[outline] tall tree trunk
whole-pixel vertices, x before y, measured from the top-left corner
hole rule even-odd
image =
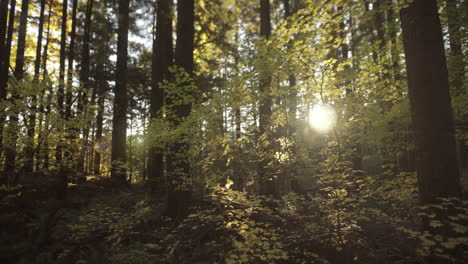
[[[8,6],[9,0],[0,0],[0,49],[4,52],[6,45],[7,25],[8,10]],[[2,51],[0,54],[0,72],[2,72],[2,70],[5,64],[5,60],[6,54]]]
[[[458,169],[455,147],[454,129],[451,104],[449,92],[449,82],[441,28],[436,0],[415,0],[406,8],[402,9],[400,13],[402,28],[411,108],[417,155],[416,167],[417,171],[419,195],[421,204],[437,202],[436,198],[453,197],[461,197],[460,177]]]
[[[90,74],[90,47],[91,25],[91,20],[94,0],[88,0],[86,8],[84,31],[82,53],[81,61],[80,82],[81,87],[78,96],[77,115],[83,118],[86,118],[85,107],[88,102],[88,95],[90,87],[90,80],[89,82]],[[84,171],[85,143],[84,141],[86,132],[86,128],[83,128],[82,132],[83,136],[83,142],[81,142],[81,146],[77,163],[77,172],[83,173]]]
[[[270,92],[271,80],[270,73],[266,72],[261,72],[265,69],[260,69],[260,75],[259,92],[260,96],[259,119],[259,136],[264,139],[260,143],[261,147],[259,161],[259,170],[260,194],[265,195],[273,195],[276,193],[275,182],[268,170],[268,165],[271,159],[268,145],[272,143],[271,132],[272,99],[271,90]],[[267,41],[271,34],[270,2],[270,0],[260,0],[260,37]],[[260,59],[266,60],[266,53]]]
[[[40,5],[40,11],[37,42],[35,63],[34,64],[34,86],[35,91],[31,98],[31,108],[28,123],[28,140],[27,145],[25,151],[25,158],[23,170],[26,172],[32,172],[34,165],[34,157],[36,152],[34,148],[34,144],[36,123],[37,99],[37,94],[42,90],[42,86],[39,82],[39,75],[41,59],[41,53],[43,32],[44,22],[44,16],[46,5],[46,0],[41,0]]]
[[[167,158],[167,166],[168,180],[170,184],[169,188],[168,215],[177,221],[185,217],[188,212],[189,204],[191,199],[192,185],[190,175],[190,168],[188,152],[189,145],[184,138],[180,138],[175,142],[171,142]],[[192,77],[194,64],[193,56],[194,48],[194,0],[177,1],[177,39],[175,53],[175,65]],[[185,117],[188,117],[191,111],[191,102],[183,102],[182,98],[193,94],[191,87],[193,86],[192,81],[182,83],[178,88],[179,92],[168,98],[168,103],[171,112],[169,116],[171,122],[174,126],[178,126]]]
[[[127,79],[128,39],[129,15],[129,1],[125,0],[119,0],[118,15],[118,33],[117,56],[116,81],[114,91],[113,118],[112,122],[113,126],[112,134],[111,173],[112,178],[121,184],[126,183],[126,142],[127,114],[127,106],[128,102],[127,93]]]
[[[73,0],[72,7],[72,12],[71,16],[72,22],[70,36],[70,42],[68,52],[68,60],[67,83],[67,87],[65,107],[66,107],[65,114],[66,119],[69,120],[72,115],[72,102],[73,90],[72,92],[73,84],[73,69],[74,69],[73,65],[75,57],[75,50],[76,28],[77,16],[78,0]]]
[[[29,0],[23,0],[18,35],[17,47],[16,64],[14,74],[16,81],[21,82],[24,77],[24,58],[26,43],[27,23],[29,3]],[[5,170],[8,172],[14,172],[16,166],[17,142],[19,129],[18,124],[18,119],[19,109],[15,108],[11,109],[11,113],[9,119],[9,132],[8,141],[6,145],[6,151]],[[12,93],[11,98],[12,102],[17,102],[20,98],[19,92],[12,88]]]
[[[43,86],[40,99],[39,110],[39,122],[38,126],[39,130],[38,141],[40,145],[39,146],[36,165],[36,172],[40,167],[41,158],[43,161],[43,168],[48,168],[48,144],[47,135],[49,127],[48,116],[46,110],[50,113],[50,109],[51,95],[52,89],[48,87],[49,82],[47,74],[47,68],[48,48],[50,40],[51,13],[52,4],[49,0],[48,16],[47,21],[47,33],[46,42],[42,54],[42,70],[43,75],[42,84]],[[46,99],[46,94],[47,88],[49,88],[49,93]],[[44,127],[41,126],[44,121]]]
[[[6,43],[7,35],[7,26],[8,6],[9,0],[1,0],[0,5],[0,50],[6,51],[7,41]],[[0,52],[0,105],[2,105],[6,97],[6,79],[4,73],[8,74],[7,64],[6,59],[7,59],[6,52]],[[4,109],[0,107],[0,157],[3,150],[3,129],[5,117],[4,116]]]
[[[68,60],[67,81],[66,85],[65,108],[65,120],[70,121],[72,114],[72,108],[73,100],[72,102],[73,92],[73,74],[75,54],[76,25],[77,20],[77,16],[78,0],[73,0],[72,7],[72,12],[71,16],[72,22],[70,36],[70,42],[68,50]],[[71,167],[73,162],[73,154],[75,151],[75,145],[71,144],[65,150],[64,156],[67,167]],[[67,142],[74,142],[74,140],[77,136],[75,132],[71,127],[66,127]]]
[[[64,119],[65,115],[64,110],[64,88],[65,68],[66,52],[67,24],[67,18],[68,0],[63,0],[62,7],[61,32],[60,50],[59,69],[59,74],[57,98],[57,108],[60,118]],[[55,154],[57,166],[61,167],[64,165],[62,164],[63,146],[64,144],[63,139],[59,139],[57,145]],[[64,128],[64,126],[60,125],[59,129],[61,132]]]
[[[103,35],[98,45],[96,73],[97,73],[96,79],[97,81],[97,108],[96,123],[95,142],[95,146],[94,148],[95,152],[93,168],[93,172],[97,175],[101,173],[100,169],[101,165],[101,153],[103,150],[102,134],[103,134],[104,109],[105,103],[105,95],[107,91],[108,87],[107,80],[107,72],[105,67],[107,62],[108,50],[110,36],[107,27],[100,33]]]
[[[152,79],[151,104],[150,114],[152,119],[157,118],[162,118],[162,114],[164,99],[164,91],[161,85],[161,83],[170,79],[169,67],[173,64],[172,24],[173,16],[172,8],[173,4],[173,0],[158,0],[156,10],[157,10],[156,33],[155,39],[153,43]],[[161,186],[164,180],[163,153],[163,149],[157,146],[152,146],[149,155],[149,171],[148,176],[150,180]]]

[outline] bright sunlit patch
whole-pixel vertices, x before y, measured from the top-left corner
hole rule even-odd
[[[336,114],[333,108],[328,105],[322,104],[318,105],[315,105],[314,107],[309,114],[308,120],[310,124],[316,131],[321,132],[327,132],[331,130],[334,126],[336,121]]]
[[[103,153],[105,150],[104,144],[100,143],[101,142],[96,142],[93,147],[95,151],[99,153]]]

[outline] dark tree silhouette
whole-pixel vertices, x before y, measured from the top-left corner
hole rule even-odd
[[[457,164],[455,145],[454,130],[449,88],[448,74],[441,27],[436,0],[415,0],[406,8],[402,9],[400,13],[401,19],[408,80],[409,92],[417,155],[416,164],[420,202],[424,204],[436,202],[437,198],[461,196],[460,177]]]

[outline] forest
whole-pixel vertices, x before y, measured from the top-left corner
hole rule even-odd
[[[468,0],[0,0],[0,263],[119,264],[297,264],[468,264]]]

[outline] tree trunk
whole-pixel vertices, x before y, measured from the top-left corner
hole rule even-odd
[[[0,48],[1,50],[5,50],[6,44],[7,26],[8,6],[9,0],[0,0]],[[2,72],[2,70],[5,64],[5,59],[6,55],[3,51],[0,54],[0,72]]]
[[[29,0],[22,0],[22,6],[18,36],[17,48],[16,63],[14,74],[16,81],[20,82],[24,77],[24,58],[26,43],[27,23],[29,3]],[[14,172],[16,163],[16,153],[17,155],[16,145],[18,137],[19,128],[18,125],[18,119],[19,109],[11,109],[11,114],[9,118],[9,134],[8,141],[6,145],[6,151],[5,170],[8,172]],[[11,99],[13,103],[20,99],[19,92],[12,88],[12,94]]]
[[[73,72],[74,66],[73,66],[75,55],[75,46],[76,30],[77,14],[78,0],[73,0],[72,7],[72,22],[70,36],[70,42],[68,52],[68,63],[66,91],[65,104],[65,120],[69,121],[72,116],[72,108],[73,100],[72,102],[73,92]],[[73,162],[73,154],[75,151],[75,145],[70,143],[67,149],[66,147],[64,155],[67,167],[71,167]],[[71,143],[77,136],[75,132],[72,127],[68,127],[66,132],[67,136],[67,141]]]
[[[46,131],[48,130],[48,113],[50,113],[50,109],[51,95],[52,89],[49,88],[49,93],[47,97],[47,101],[45,101],[45,93],[47,90],[49,82],[47,78],[47,68],[48,48],[50,40],[51,11],[52,5],[49,0],[48,16],[47,21],[47,33],[46,42],[44,46],[42,58],[42,63],[43,77],[42,84],[43,86],[40,100],[39,109],[39,133],[38,137],[39,147],[36,165],[36,171],[39,170],[41,158],[43,159],[43,168],[48,168],[48,144],[47,135]],[[43,118],[44,120],[44,127],[42,128]],[[47,113],[44,106],[47,106]]]
[[[95,145],[94,149],[95,151],[93,170],[94,174],[99,175],[101,172],[100,168],[101,166],[101,154],[103,150],[102,134],[103,134],[104,109],[105,105],[105,95],[108,89],[107,85],[107,72],[105,66],[107,61],[109,41],[110,38],[107,26],[105,29],[100,32],[102,37],[98,45],[97,60],[96,72],[97,88],[97,111],[96,120]]]
[[[59,74],[57,100],[57,108],[60,118],[65,119],[64,106],[64,90],[65,68],[66,52],[67,24],[67,18],[68,0],[63,0],[62,8],[61,31],[60,51],[59,68]],[[62,168],[63,164],[62,165],[63,146],[64,144],[63,139],[59,139],[59,141],[57,144],[55,156],[56,158],[56,165]],[[60,131],[64,130],[64,125],[60,125],[59,130]]]
[[[34,143],[36,122],[37,100],[37,93],[41,92],[37,89],[42,87],[39,81],[39,75],[41,59],[41,53],[43,32],[44,20],[44,16],[46,5],[46,0],[41,0],[40,5],[40,11],[37,42],[35,63],[34,64],[34,87],[35,91],[31,98],[31,108],[28,123],[28,132],[27,130],[28,138],[27,145],[25,149],[25,158],[23,170],[26,172],[32,172],[34,165],[34,157],[36,152],[34,148]]]
[[[113,126],[112,134],[111,173],[112,178],[116,180],[120,184],[126,183],[126,150],[127,106],[128,102],[127,93],[127,74],[128,42],[129,10],[129,1],[125,0],[119,0],[118,15],[118,33],[117,56],[116,81],[114,93],[113,118],[112,122]]]
[[[0,52],[0,104],[3,104],[3,102],[6,98],[6,87],[8,71],[8,66],[6,66],[10,63],[6,61],[8,57],[9,62],[9,56],[7,56],[7,26],[8,6],[9,0],[1,0],[0,5],[0,50],[1,50],[6,52]],[[3,129],[5,121],[4,112],[3,106],[0,110],[0,155],[3,149]]]
[[[86,115],[84,108],[88,102],[88,95],[90,87],[90,80],[89,82],[90,74],[90,46],[91,24],[91,20],[94,0],[88,0],[86,10],[84,30],[83,43],[81,63],[80,78],[80,83],[81,87],[78,96],[77,115],[85,119]],[[83,133],[83,137],[77,163],[77,171],[83,174],[84,170],[85,144],[84,140],[85,138],[86,128],[83,128],[82,133]],[[76,131],[78,135],[79,132]]]
[[[265,195],[273,195],[276,193],[275,182],[268,170],[268,165],[271,160],[270,153],[268,145],[272,143],[271,132],[272,98],[270,89],[271,81],[270,73],[266,72],[260,72],[259,95],[260,93],[259,122],[259,136],[264,139],[260,141],[261,147],[259,161],[259,170],[260,194]],[[267,41],[271,34],[270,2],[270,0],[260,0],[260,37]],[[265,55],[259,60],[266,60],[266,56]]]
[[[160,84],[170,79],[169,67],[171,67],[173,63],[172,25],[172,10],[173,0],[158,0],[156,10],[157,10],[156,35],[153,45],[152,79],[151,104],[150,114],[152,119],[162,117],[162,113],[164,100],[164,91]],[[161,186],[164,180],[163,153],[163,149],[153,145],[150,150],[149,172],[148,176],[150,180]]]
[[[184,138],[180,138],[175,142],[170,143],[169,151],[167,157],[167,169],[169,186],[168,215],[176,221],[183,219],[188,212],[189,204],[191,199],[192,189],[188,149],[190,147]],[[175,65],[192,77],[193,77],[193,70],[194,62],[193,58],[194,46],[194,0],[177,1],[177,39],[175,53]],[[188,117],[191,111],[191,102],[183,102],[181,99],[186,96],[191,96],[193,92],[191,88],[193,81],[186,81],[176,88],[180,92],[172,96],[167,98],[168,105],[170,112],[169,117],[173,126],[177,127],[185,117]]]
[[[416,167],[417,171],[420,202],[423,204],[437,202],[436,198],[461,197],[460,177],[458,169],[455,147],[454,129],[449,89],[449,82],[441,28],[436,0],[415,0],[406,8],[402,9],[400,13],[408,79],[409,92],[417,155]]]

